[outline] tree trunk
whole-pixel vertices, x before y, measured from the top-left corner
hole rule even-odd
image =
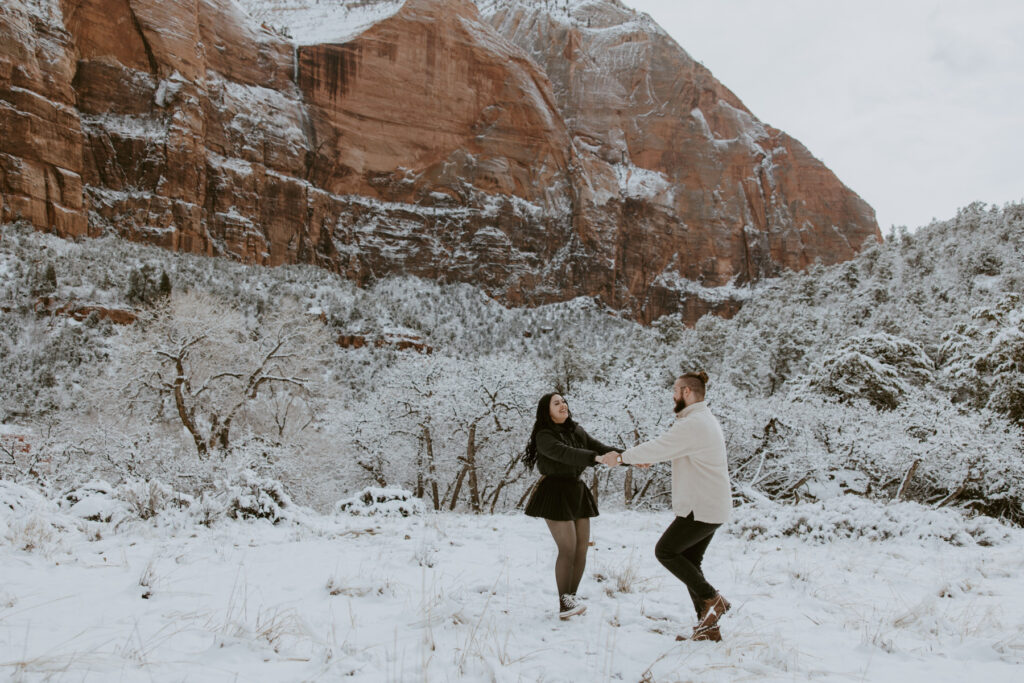
[[[221,424],[218,417],[214,415],[211,420],[211,431],[209,441],[209,450],[214,451],[219,448],[222,452],[226,453],[229,441],[229,434],[231,418],[228,418]]]
[[[470,500],[472,511],[478,515],[481,511],[481,503],[475,458],[475,443],[476,423],[474,422],[470,427],[468,437],[466,460],[466,467],[468,470],[469,478]]]
[[[903,500],[910,483],[920,463],[920,459],[915,459],[906,474],[896,493],[895,498],[897,500]]]
[[[489,511],[492,515],[502,491],[507,485],[519,480],[522,475],[512,478],[512,473],[521,462],[521,455],[517,455],[511,459],[495,489],[491,495]]]
[[[506,481],[503,479],[497,486],[495,490],[492,495],[489,510],[490,514],[493,514],[499,497],[501,492],[505,485]]]
[[[963,483],[953,491],[946,496],[934,506],[937,509],[945,506],[953,501],[962,494],[966,486],[966,482]]]
[[[640,491],[634,496],[633,501],[635,503],[639,502],[646,494],[654,480],[654,478],[650,477]]]
[[[414,496],[420,499],[423,499],[424,489],[424,479],[423,475],[424,459],[424,455],[423,451],[418,449],[416,459],[416,483],[414,491]]]
[[[633,485],[633,467],[627,467],[626,470],[624,482],[624,501],[627,508],[630,506],[634,494]]]
[[[356,459],[356,463],[372,476],[377,485],[383,488],[388,487],[388,483],[381,467],[380,461],[369,463]]]
[[[519,500],[516,505],[516,509],[521,508],[524,504],[529,496],[534,492],[543,477],[543,476],[535,482],[529,487],[527,489]]]
[[[185,375],[181,355],[174,359],[178,376],[174,379],[173,391],[176,407],[179,418],[192,437],[196,446],[199,458],[205,458],[208,453],[208,448],[197,428],[186,406],[183,391],[185,380]]]
[[[462,486],[463,481],[467,471],[467,467],[463,467],[460,471],[455,484],[454,489],[450,503],[449,510],[454,510],[457,504],[458,497]]]
[[[428,425],[424,424],[422,426],[426,457],[426,462],[428,473],[428,479],[430,483],[432,500],[435,510],[441,510],[441,502],[439,496],[437,479],[434,461],[434,457],[431,432]]]

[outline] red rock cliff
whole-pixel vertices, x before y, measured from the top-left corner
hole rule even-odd
[[[320,26],[324,38],[310,43],[255,20],[230,0],[10,0],[0,7],[0,215],[68,236],[115,232],[129,239],[261,264],[313,263],[362,281],[396,272],[477,284],[507,302],[533,304],[590,294],[643,320],[680,310],[691,322],[710,309],[728,313],[736,304],[718,285],[754,280],[781,270],[846,259],[879,234],[872,210],[792,138],[759,122],[735,97],[643,15],[636,15],[613,0],[572,1],[560,13],[539,0],[471,3],[464,0],[377,0],[387,11],[355,33]],[[302,0],[243,0],[252,13],[273,24],[277,8],[302,10]]]

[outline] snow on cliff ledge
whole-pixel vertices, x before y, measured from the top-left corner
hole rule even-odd
[[[297,45],[328,44],[338,44],[348,42],[375,24],[396,14],[405,5],[405,0],[304,0],[235,0],[258,22],[285,31]]]
[[[489,20],[503,10],[513,11],[518,9],[534,16],[542,14],[554,21],[573,28],[590,32],[611,32],[617,34],[638,31],[670,37],[651,17],[630,7],[619,0],[473,0],[482,16]]]

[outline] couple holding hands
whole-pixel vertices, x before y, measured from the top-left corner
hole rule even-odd
[[[574,422],[565,399],[557,393],[543,395],[538,404],[536,420],[522,461],[530,468],[536,466],[542,477],[536,484],[524,511],[529,516],[544,518],[557,546],[555,574],[559,597],[559,616],[562,620],[584,613],[586,608],[575,595],[584,572],[590,534],[590,518],[598,515],[597,504],[588,488],[579,478],[586,468],[600,464],[615,466],[622,464],[646,467],[656,462],[672,461],[672,506],[675,518],[655,545],[655,557],[686,586],[698,618],[692,634],[677,636],[677,640],[722,640],[717,620],[729,609],[729,602],[708,583],[701,569],[703,556],[717,528],[727,521],[732,502],[724,438],[719,423],[704,401],[708,378],[705,372],[691,372],[678,377],[673,386],[675,423],[660,437],[621,452],[600,443]]]

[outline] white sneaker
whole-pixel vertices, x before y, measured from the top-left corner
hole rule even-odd
[[[565,620],[574,616],[582,614],[586,611],[586,606],[582,604],[576,596],[569,594],[564,594],[560,596],[560,603],[561,609],[559,613],[559,618]]]

